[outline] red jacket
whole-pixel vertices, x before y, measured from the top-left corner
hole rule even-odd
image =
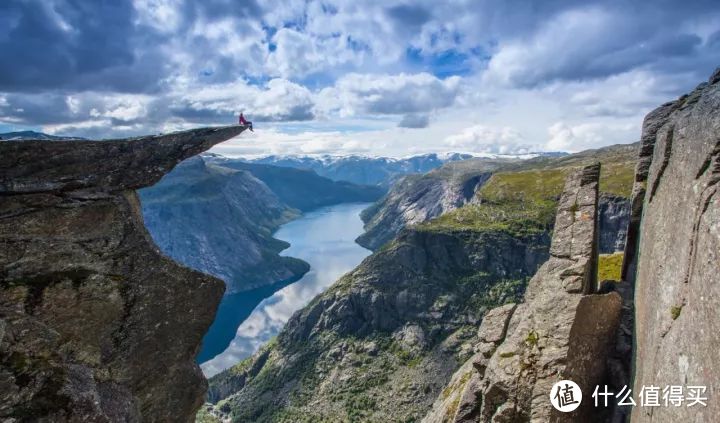
[[[241,113],[239,117],[239,124],[243,125],[247,125],[248,123],[246,119],[244,117],[242,113]]]

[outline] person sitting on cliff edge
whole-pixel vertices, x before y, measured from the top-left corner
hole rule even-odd
[[[243,112],[241,112],[239,116],[239,120],[238,121],[240,125],[247,126],[251,132],[254,132],[252,124],[252,122],[246,120],[243,114]]]

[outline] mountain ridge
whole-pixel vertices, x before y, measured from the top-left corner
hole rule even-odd
[[[375,200],[383,193],[379,188],[359,186],[345,182],[331,181],[312,172],[266,165],[257,165],[211,155],[206,155],[190,159],[165,176],[158,184],[140,191],[143,211],[148,229],[157,243],[164,252],[185,265],[221,278],[228,284],[228,294],[296,280],[309,270],[309,265],[298,259],[278,255],[290,245],[271,236],[279,226],[312,209],[343,202],[362,202]]]

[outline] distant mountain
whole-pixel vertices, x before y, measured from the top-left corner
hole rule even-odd
[[[592,161],[612,161],[611,170],[617,166],[613,163],[621,163],[622,177],[602,182],[611,184],[604,191],[617,193],[622,190],[613,185],[617,179],[624,184],[630,176],[633,166],[627,164],[624,160],[631,160],[635,153],[635,145],[618,145],[572,154],[556,153],[540,154],[526,160],[512,159],[507,156],[500,158],[478,158],[445,164],[439,168],[422,175],[407,175],[392,186],[387,195],[364,211],[361,216],[365,223],[365,233],[357,239],[358,244],[375,251],[391,240],[405,227],[424,222],[461,207],[478,201],[477,193],[493,174],[501,170],[508,171],[517,171],[528,169],[558,168],[585,165]],[[617,239],[611,237],[602,241],[603,249],[612,250],[609,245],[616,243]],[[614,207],[606,203],[612,200],[608,197],[602,202],[601,208]],[[629,192],[619,196],[629,198]],[[533,182],[531,178],[524,182],[529,184]]]
[[[339,157],[326,155],[317,157],[303,156],[272,156],[251,160],[252,163],[269,164],[279,166],[313,170],[319,175],[335,180],[344,181],[365,185],[379,185],[387,188],[398,176],[414,173],[425,173],[442,165],[447,162],[469,159],[473,156],[466,154],[453,154],[446,156],[441,156],[437,154],[427,154],[401,159],[382,157],[367,157],[354,155]]]
[[[17,131],[15,132],[0,133],[0,140],[14,141],[23,140],[49,140],[54,141],[73,140],[82,139],[84,138],[76,137],[56,136],[34,131]]]
[[[406,226],[423,222],[460,207],[474,200],[476,190],[484,184],[498,167],[512,163],[512,159],[498,159],[476,158],[474,159],[448,163],[425,174],[414,174],[405,176],[392,186],[387,195],[364,211],[361,216],[365,224],[365,232],[356,241],[364,247],[374,251],[393,238]]]
[[[309,171],[264,165],[257,165],[211,155],[189,159],[179,165],[156,185],[140,191],[145,224],[157,244],[167,255],[188,266],[221,278],[227,282],[228,292],[239,292],[279,282],[296,279],[308,270],[308,265],[300,260],[279,255],[289,244],[272,237],[272,233],[282,224],[297,217],[301,212],[324,206],[346,202],[369,202],[377,200],[384,192],[378,187],[358,186],[350,183],[333,181]]]
[[[250,173],[209,165],[199,156],[180,164],[156,185],[139,191],[145,223],[154,240],[164,253],[187,266],[217,276],[225,281],[229,292],[243,291],[279,281],[296,279],[308,270],[308,264],[296,259],[278,256],[279,252],[288,247],[287,243],[273,238],[271,234],[280,225],[298,216],[299,212],[285,205],[269,188]]]
[[[220,156],[209,156],[204,158],[210,163],[237,170],[247,171],[267,185],[284,202],[291,207],[304,211],[342,202],[354,201],[371,202],[377,200],[384,194],[384,190],[377,186],[361,185],[344,181],[336,181],[319,175],[313,170],[254,163],[247,163],[237,159],[231,159]]]
[[[252,163],[267,164],[278,166],[314,170],[317,174],[334,180],[351,182],[364,185],[378,185],[387,188],[400,176],[417,173],[423,174],[439,167],[446,163],[472,159],[475,155],[463,153],[456,153],[438,154],[432,153],[405,158],[369,157],[356,155],[346,156],[282,156],[274,155],[247,161]],[[539,156],[547,156],[552,157],[565,155],[567,153],[534,153],[522,156],[502,155],[491,155],[487,158],[527,158]]]

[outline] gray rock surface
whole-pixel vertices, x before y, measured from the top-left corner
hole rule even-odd
[[[595,417],[586,400],[575,412],[564,414],[554,412],[548,399],[552,385],[563,378],[573,380],[587,393],[604,379],[606,359],[619,323],[621,300],[619,294],[594,295],[596,279],[599,164],[585,167],[569,176],[559,203],[549,260],[538,271],[529,283],[523,302],[514,309],[503,340],[476,346],[478,352],[471,360],[474,371],[453,380],[467,381],[463,388],[456,390],[457,400],[437,402],[425,422],[453,422],[578,421],[592,421]],[[507,311],[498,310],[491,312],[507,316]],[[467,362],[459,372],[468,372]],[[490,339],[498,339],[491,333]]]
[[[0,420],[51,422],[80,421],[192,421],[204,395],[207,384],[194,361],[203,335],[212,321],[224,288],[222,281],[178,265],[160,253],[145,230],[135,189],[153,184],[180,161],[241,133],[243,126],[199,129],[166,135],[114,141],[41,141],[3,142],[0,146],[0,328]]]
[[[509,320],[516,308],[516,304],[512,303],[498,307],[487,312],[484,316],[478,331],[478,339],[482,342],[496,343],[504,339]]]
[[[701,84],[691,93],[650,113],[644,122],[640,160],[637,168],[633,202],[633,216],[626,254],[629,259],[624,270],[625,279],[635,282],[636,359],[634,392],[639,392],[642,386],[693,385],[706,387],[707,406],[634,408],[632,422],[716,421],[720,411],[720,371],[717,365],[720,360],[720,315],[717,310],[720,293],[720,202],[718,192],[720,185],[720,73],[718,69],[707,83]]]

